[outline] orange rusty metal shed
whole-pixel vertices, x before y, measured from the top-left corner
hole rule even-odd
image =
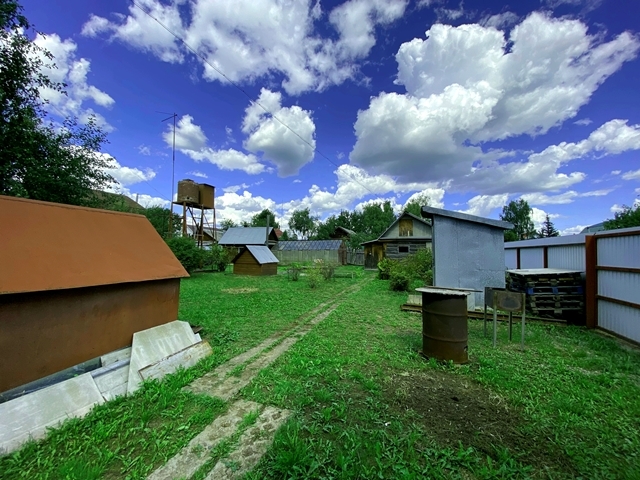
[[[16,387],[131,344],[133,333],[177,319],[180,278],[189,276],[166,244],[144,216],[0,196],[0,392]]]

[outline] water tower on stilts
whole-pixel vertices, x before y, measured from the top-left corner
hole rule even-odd
[[[195,240],[198,247],[202,248],[205,241],[205,235],[210,236],[214,242],[216,238],[215,233],[216,222],[215,203],[215,187],[207,184],[201,184],[189,179],[178,181],[177,198],[173,204],[182,206],[182,236],[192,236]]]

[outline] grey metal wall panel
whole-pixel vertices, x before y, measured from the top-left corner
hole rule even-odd
[[[520,269],[529,269],[544,268],[544,248],[540,247],[536,248],[522,248],[520,251]]]
[[[634,303],[640,303],[640,274],[623,272],[602,271],[598,271],[598,295],[602,295],[607,297]]]
[[[598,300],[598,326],[634,341],[640,342],[640,310],[602,300]]]
[[[562,246],[548,246],[548,267],[553,268],[586,271],[585,253],[585,249],[584,245],[566,245]]]
[[[434,268],[434,285],[443,287],[468,288],[484,291],[485,286],[505,288],[505,278],[504,235],[502,229],[480,224],[457,220],[453,218],[438,216],[434,218],[433,234]],[[475,293],[475,305],[483,305],[483,293]]]
[[[602,238],[597,238],[597,261],[599,266],[626,267],[640,268],[640,235],[631,236]]]
[[[505,249],[504,254],[505,252],[505,261],[506,269],[517,269],[517,250],[515,249]]]

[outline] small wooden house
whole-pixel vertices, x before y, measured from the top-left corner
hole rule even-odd
[[[146,218],[140,215],[0,196],[0,310],[0,392],[15,388],[131,344],[133,333],[177,320],[178,314],[180,279],[189,275]]]
[[[383,234],[378,239],[362,243],[364,250],[364,265],[365,269],[376,269],[378,264],[383,258],[398,259],[402,259],[408,255],[416,253],[419,249],[426,248],[431,248],[432,234],[432,228],[429,222],[408,212],[404,212],[399,218],[395,220]]]
[[[266,246],[248,245],[240,250],[240,252],[232,261],[234,274],[258,276],[271,275],[277,275],[277,266],[279,262],[272,252]]]

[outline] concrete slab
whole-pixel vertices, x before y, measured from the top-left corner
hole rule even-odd
[[[127,393],[131,394],[139,388],[142,382],[142,378],[139,372],[140,370],[184,349],[197,342],[189,323],[181,321],[175,321],[139,332],[133,335],[132,349],[129,372]]]
[[[250,427],[240,436],[238,448],[227,457],[219,461],[205,478],[205,480],[233,480],[242,478],[257,465],[273,442],[276,432],[285,421],[291,416],[291,412],[287,410],[281,410],[271,406],[267,406],[254,425]]]
[[[93,378],[104,399],[107,401],[123,395],[127,394],[129,371],[129,360],[125,359],[109,365],[109,366],[90,372]]]
[[[239,400],[231,405],[225,414],[217,418],[200,433],[190,441],[188,445],[161,467],[148,476],[148,480],[172,480],[180,478],[189,478],[209,460],[212,450],[223,440],[230,437],[236,432],[244,417],[251,412],[260,412],[264,409],[262,405],[247,400]]]
[[[0,404],[0,455],[9,453],[17,449],[25,442],[31,438],[37,439],[42,438],[46,435],[47,427],[53,427],[68,418],[85,416],[95,405],[105,402],[90,373],[87,373],[13,400]]]
[[[111,365],[118,362],[122,360],[129,360],[131,356],[131,347],[127,347],[122,349],[111,352],[100,357],[101,362],[101,366],[104,367]]]
[[[194,366],[202,359],[213,353],[211,346],[206,342],[201,341],[190,346],[151,365],[140,370],[139,372],[143,380],[156,379],[161,379],[166,375],[177,371],[179,367],[188,368]]]

